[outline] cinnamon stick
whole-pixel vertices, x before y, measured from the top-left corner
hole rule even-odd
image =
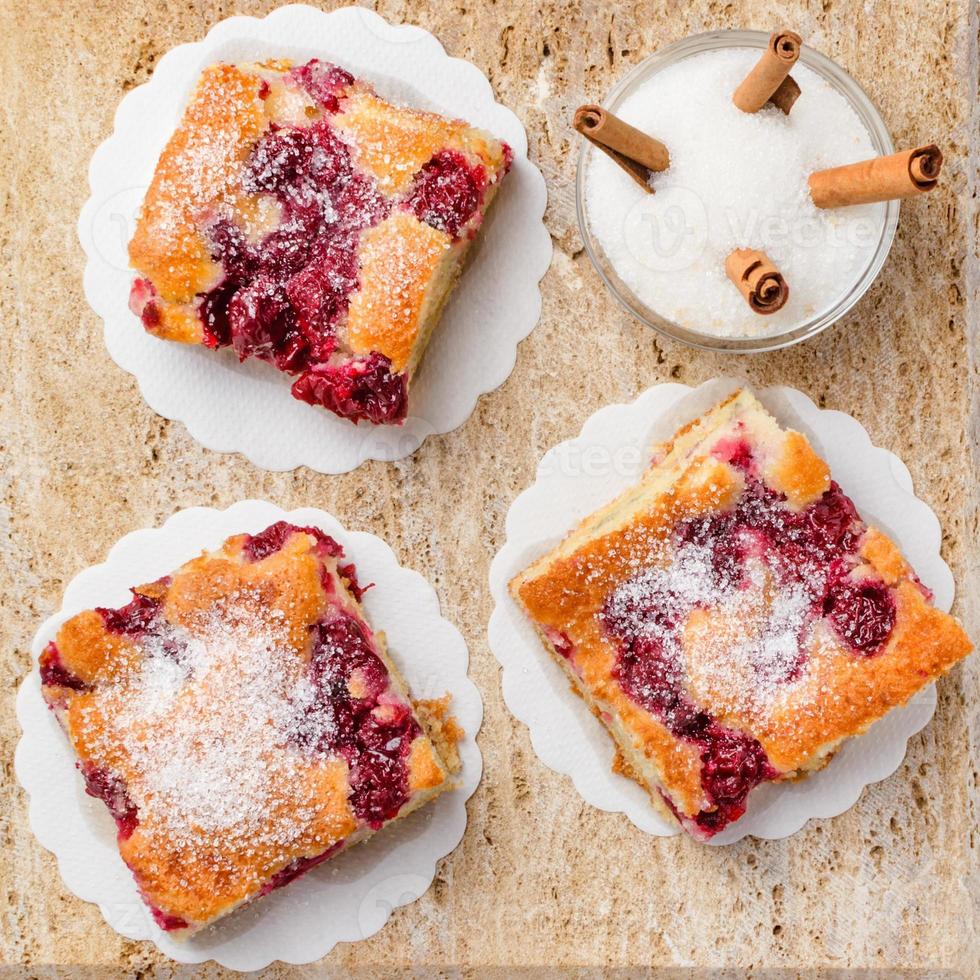
[[[727,256],[725,266],[727,275],[740,290],[753,311],[762,315],[774,313],[784,306],[789,296],[789,288],[780,272],[763,252],[750,249],[736,249]]]
[[[734,93],[733,102],[742,112],[755,113],[771,100],[787,113],[800,92],[796,82],[791,82],[796,94],[787,98],[792,89],[784,90],[778,103],[773,97],[787,79],[790,71],[799,58],[802,38],[794,32],[784,29],[771,34],[767,48],[762,56]]]
[[[819,208],[835,208],[907,197],[931,190],[937,185],[944,157],[936,145],[930,144],[921,147],[844,166],[813,172],[808,180],[813,203]]]
[[[779,109],[787,116],[801,93],[800,87],[792,77],[791,74],[787,76],[772,95],[768,101]]]
[[[670,164],[669,152],[663,143],[622,121],[612,113],[598,105],[588,104],[577,108],[572,125],[576,130],[609,156],[639,184],[649,193],[654,193],[648,181],[652,173],[667,170]]]

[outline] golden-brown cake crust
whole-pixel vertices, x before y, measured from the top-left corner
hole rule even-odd
[[[350,138],[356,161],[375,176],[386,193],[395,195],[404,190],[416,172],[440,150],[449,146],[460,147],[467,123],[434,114],[392,105],[368,90],[354,93],[337,119],[338,128]]]
[[[221,272],[210,257],[208,246],[201,233],[201,221],[216,204],[234,199],[240,192],[241,165],[268,123],[263,100],[259,96],[263,79],[260,75],[226,63],[205,68],[180,124],[161,155],[129,249],[131,265],[151,281],[166,304],[183,305],[216,282]]]
[[[451,236],[420,221],[412,214],[402,211],[394,214],[362,235],[359,250],[362,286],[352,297],[348,313],[348,342],[353,352],[363,354],[379,351],[389,358],[395,371],[402,371],[407,367],[419,334],[422,314],[430,284],[452,246]]]

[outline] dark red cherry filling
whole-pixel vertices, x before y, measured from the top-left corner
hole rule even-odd
[[[339,99],[343,94],[345,89],[354,83],[354,77],[343,69],[331,63],[313,59],[306,64],[293,68],[290,74],[326,112],[335,113],[339,110]]]
[[[882,582],[850,578],[864,528],[853,505],[835,482],[816,502],[799,512],[786,508],[784,499],[753,476],[753,461],[745,440],[736,438],[719,443],[715,454],[746,472],[746,486],[734,510],[680,523],[675,533],[677,577],[647,571],[614,592],[600,614],[604,627],[620,642],[615,675],[630,697],[661,719],[674,735],[701,746],[701,785],[712,806],[693,819],[700,830],[710,836],[744,813],[747,796],[755,786],[780,774],[770,765],[760,742],[744,733],[728,729],[695,706],[686,693],[677,633],[692,611],[706,601],[697,587],[685,579],[684,564],[695,552],[719,596],[732,598],[748,586],[747,563],[750,558],[763,561],[781,589],[802,598],[803,609],[794,651],[778,647],[782,661],[774,662],[771,650],[758,664],[769,685],[792,681],[805,669],[807,643],[815,622],[823,617],[856,654],[873,655],[885,646],[895,623],[894,596]]]
[[[734,435],[718,440],[712,451],[712,455],[747,473],[751,471],[754,461],[751,445],[743,435]],[[744,424],[740,422],[735,426],[741,430]]]
[[[701,812],[695,819],[699,826],[714,833],[741,817],[745,811],[748,794],[759,784],[777,777],[778,773],[770,764],[760,742],[744,733],[732,731],[713,722],[704,736],[705,747],[701,755],[702,764],[701,781],[706,793],[715,805],[715,809]]]
[[[41,654],[39,667],[42,686],[60,687],[79,692],[89,690],[89,685],[63,665],[60,654],[55,643],[51,641]]]
[[[127,840],[138,825],[138,814],[135,806],[130,799],[124,782],[105,768],[84,765],[80,767],[85,781],[87,794],[104,802],[110,811],[116,823],[118,835],[121,840]]]
[[[487,183],[486,169],[480,165],[471,165],[464,155],[455,150],[444,150],[435,154],[416,174],[405,203],[419,220],[450,235],[454,239],[458,238],[461,229],[479,209]]]
[[[407,412],[407,379],[405,375],[393,372],[388,358],[376,351],[366,356],[355,358],[335,364],[323,364],[314,366],[296,380],[291,388],[294,397],[309,404],[320,405],[351,421],[367,420],[376,423],[391,423],[403,421]]]
[[[853,503],[845,496],[836,483],[832,483],[830,489],[812,505],[803,511],[791,536],[796,540],[811,548],[827,558],[831,558],[840,553],[849,554],[857,549],[859,534],[855,527],[859,518]]]
[[[249,242],[237,225],[219,215],[207,228],[214,260],[221,263],[226,278],[202,298],[200,312],[209,346],[233,346],[241,359],[252,355],[276,364],[280,369],[294,374],[329,357],[336,347],[335,323],[347,310],[350,295],[358,286],[356,234],[381,220],[390,212],[390,205],[372,178],[354,171],[349,148],[327,121],[321,120],[308,127],[272,128],[256,145],[246,164],[243,183],[246,192],[274,196],[281,209],[281,225],[259,242]]]
[[[184,919],[167,913],[156,907],[150,905],[150,910],[152,918],[159,928],[166,932],[176,931],[187,928],[188,924]]]
[[[352,765],[350,774],[351,792],[350,803],[355,814],[375,828],[394,817],[409,798],[407,756],[413,741],[420,731],[407,706],[391,704],[366,717],[358,732],[358,754]]]
[[[289,336],[296,332],[296,317],[288,299],[283,284],[269,278],[260,276],[233,294],[228,304],[226,312],[231,343],[241,361],[252,356],[273,361]]]
[[[197,312],[202,324],[203,344],[211,350],[229,346],[232,340],[231,326],[228,313],[230,303],[240,283],[233,280],[225,280],[203,295]]]
[[[286,298],[293,311],[306,348],[305,360],[298,360],[289,370],[294,372],[307,363],[316,364],[327,360],[337,347],[333,326],[347,311],[350,295],[358,288],[358,273],[355,244],[352,236],[343,236],[327,243],[313,253],[310,263],[287,279],[285,287]]]
[[[322,556],[339,557],[344,553],[338,542],[319,528],[311,526],[300,527],[285,521],[278,521],[257,534],[248,536],[243,546],[243,553],[249,561],[259,561],[281,550],[287,539],[295,532],[305,533],[317,538],[317,552]]]
[[[895,600],[891,592],[880,582],[842,579],[831,586],[824,601],[824,614],[840,638],[861,654],[872,655],[880,651],[890,637],[896,618]]]
[[[369,583],[363,586],[359,584],[356,567],[353,562],[342,565],[338,565],[338,571],[341,576],[347,580],[347,587],[356,599],[360,602],[367,591],[374,587],[374,583]]]
[[[356,816],[376,828],[396,815],[409,797],[407,758],[412,743],[421,730],[406,705],[381,699],[388,687],[388,672],[359,621],[343,613],[335,618],[312,628],[313,645],[310,665],[311,677],[317,691],[317,698],[301,725],[298,741],[311,750],[340,753],[348,761],[351,789],[350,804]],[[349,683],[356,672],[357,697],[351,694]]]
[[[318,855],[311,857],[297,859],[275,874],[260,890],[259,895],[265,895],[288,884],[335,855],[345,845],[345,840],[340,840]]]
[[[206,228],[213,259],[221,264],[226,278],[201,298],[199,311],[207,347],[233,346],[240,359],[256,357],[274,364],[281,370],[301,377],[292,390],[295,397],[356,421],[399,422],[404,418],[407,378],[393,373],[389,361],[378,353],[334,364],[330,360],[337,350],[336,324],[346,315],[351,295],[358,289],[357,235],[387,217],[392,207],[373,178],[354,169],[349,147],[325,118],[305,127],[273,127],[256,145],[245,166],[243,186],[248,193],[274,196],[281,209],[281,225],[258,242],[249,242],[240,228],[225,217],[216,216]],[[351,76],[332,65],[313,62],[294,71],[294,76],[330,113],[340,110],[335,95],[351,82]]]
[[[761,744],[750,736],[726,728],[698,708],[684,692],[682,670],[674,658],[665,653],[663,644],[643,636],[622,644],[614,673],[626,693],[650,712],[658,716],[675,736],[699,745],[701,749],[701,783],[712,809],[702,811],[694,820],[709,837],[744,814],[748,794],[761,782],[775,778],[778,774],[769,763]],[[605,625],[611,625],[608,616]]]
[[[550,630],[548,633],[548,640],[557,653],[567,660],[571,660],[574,652],[574,645],[567,633],[556,630]]]
[[[133,598],[127,605],[115,609],[97,606],[96,611],[102,618],[108,632],[136,638],[153,629],[157,622],[160,612],[160,599],[144,595],[132,589]]]

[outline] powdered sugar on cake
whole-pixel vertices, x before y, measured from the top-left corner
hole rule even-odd
[[[738,584],[719,577],[715,550],[708,545],[683,543],[666,565],[650,567],[615,590],[602,613],[605,620],[616,623],[617,635],[634,645],[637,640],[652,642],[678,674],[678,682],[689,672],[688,686],[703,687],[712,692],[712,703],[727,703],[740,714],[763,714],[784,685],[799,677],[802,647],[807,643],[814,624],[812,593],[809,588],[759,557],[747,561]],[[688,656],[696,657],[691,667],[685,667]]]
[[[126,785],[131,801],[141,813],[153,813],[152,831],[165,833],[173,844],[192,846],[204,836],[219,835],[224,844],[289,845],[312,818],[315,806],[300,775],[310,762],[294,749],[307,712],[315,701],[315,690],[289,642],[287,631],[270,615],[259,616],[242,605],[232,615],[212,613],[195,633],[168,624],[140,638],[143,657],[137,669],[101,691],[99,700],[88,713],[96,731],[94,760],[108,766],[120,750],[126,753],[126,768],[134,773]]]
[[[712,704],[721,716],[750,722],[766,717],[777,698],[786,703],[787,688],[804,675],[808,658],[823,631],[845,633],[834,620],[834,610],[856,587],[849,574],[858,562],[856,549],[864,528],[850,502],[835,485],[802,511],[790,510],[780,496],[753,477],[751,453],[738,461],[745,472],[745,486],[733,507],[679,524],[668,538],[651,540],[637,574],[614,589],[599,615],[603,624],[622,647],[627,666],[621,667],[635,696],[649,705],[672,711],[672,701],[650,687],[660,685],[667,670],[672,690],[684,689],[697,701]],[[881,589],[882,622],[887,626],[888,595]],[[651,673],[641,663],[652,657],[663,664]],[[794,710],[807,710],[807,703],[794,692]],[[873,653],[883,641],[878,639],[866,649]],[[858,656],[865,651],[853,642]]]

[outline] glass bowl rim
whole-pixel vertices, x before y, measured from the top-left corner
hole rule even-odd
[[[788,347],[812,338],[839,320],[855,306],[876,279],[890,252],[898,225],[900,201],[886,201],[885,217],[876,247],[862,275],[834,304],[795,327],[771,336],[724,337],[689,329],[662,317],[639,300],[625,284],[619,281],[611,264],[604,257],[589,228],[585,200],[586,164],[594,148],[584,139],[578,153],[576,177],[576,210],[579,229],[589,259],[603,283],[617,302],[634,317],[661,335],[698,349],[735,353],[760,353]],[[601,105],[613,111],[638,84],[658,71],[693,54],[729,47],[766,48],[770,32],[751,30],[717,30],[690,35],[659,48],[628,71],[609,92]],[[803,44],[799,61],[819,74],[846,99],[867,129],[876,153],[887,156],[895,151],[891,136],[879,111],[865,91],[849,73],[830,58],[811,47]]]

